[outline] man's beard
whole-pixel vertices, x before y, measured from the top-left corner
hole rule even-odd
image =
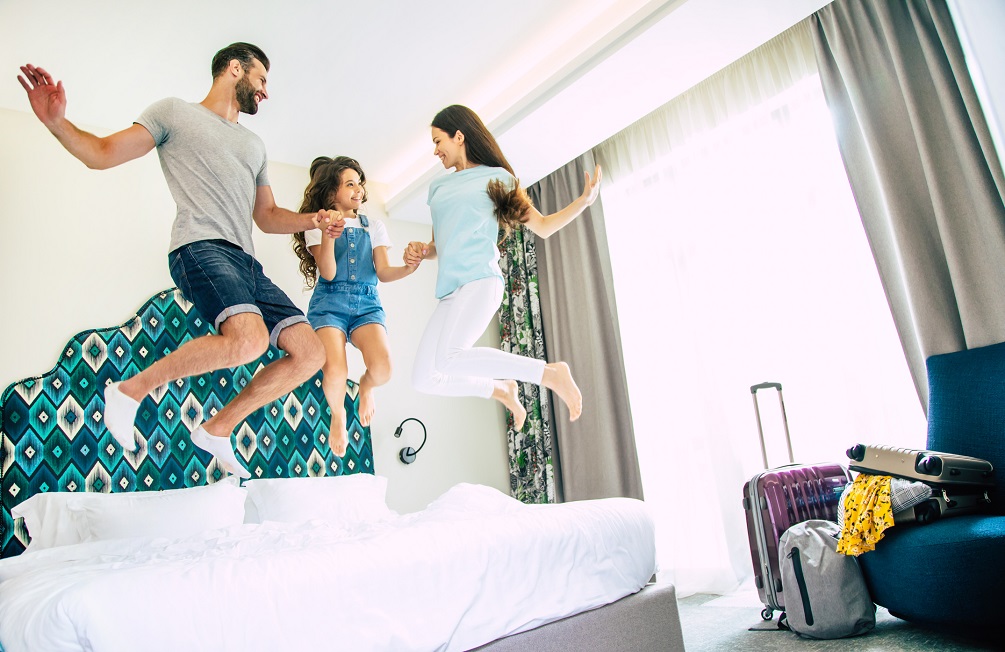
[[[257,114],[258,106],[255,97],[257,90],[243,77],[237,82],[236,89],[236,97],[241,112],[251,115]]]

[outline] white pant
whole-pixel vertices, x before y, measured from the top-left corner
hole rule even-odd
[[[419,344],[413,368],[413,386],[417,391],[446,396],[474,396],[490,398],[494,387],[493,379],[511,379],[540,385],[546,363],[543,361],[486,347],[473,347],[497,311],[502,299],[503,283],[496,276],[467,283],[439,301]]]

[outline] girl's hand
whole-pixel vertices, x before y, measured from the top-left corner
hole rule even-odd
[[[595,167],[595,174],[592,180],[589,172],[585,172],[585,186],[580,198],[585,202],[585,206],[589,206],[593,204],[599,195],[601,178],[601,168],[599,164]]]
[[[406,265],[413,268],[417,268],[428,252],[426,243],[415,241],[411,241],[406,247],[403,253],[403,260]]]

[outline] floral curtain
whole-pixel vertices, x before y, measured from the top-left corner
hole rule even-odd
[[[500,245],[500,264],[505,280],[503,300],[499,312],[501,350],[543,360],[546,360],[538,287],[537,260],[534,236],[524,229],[515,229]],[[528,413],[524,429],[518,433],[513,427],[512,415],[509,417],[507,437],[509,450],[511,495],[525,503],[555,503],[555,483],[552,450],[551,412],[549,394],[532,383],[520,383],[522,402]]]

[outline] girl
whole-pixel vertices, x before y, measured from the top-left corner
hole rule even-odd
[[[601,171],[598,165],[593,178],[587,172],[583,194],[557,213],[544,216],[532,205],[491,133],[472,110],[455,104],[437,114],[430,125],[435,154],[452,174],[433,180],[427,194],[433,222],[433,238],[429,243],[411,242],[403,255],[407,266],[414,267],[424,259],[439,258],[436,294],[439,302],[421,340],[415,361],[413,383],[418,391],[451,396],[480,396],[497,400],[513,413],[515,430],[520,430],[527,415],[519,400],[516,380],[538,384],[553,390],[566,405],[574,422],[582,412],[582,396],[566,362],[550,363],[489,348],[472,348],[500,306],[504,282],[498,263],[497,236],[522,224],[545,239],[581,214],[598,196]]]
[[[308,287],[316,286],[309,304],[307,317],[323,343],[326,355],[323,371],[323,389],[331,411],[330,446],[338,457],[344,456],[348,443],[344,405],[347,374],[346,344],[349,340],[361,352],[366,369],[359,382],[359,408],[361,425],[369,427],[375,410],[374,389],[390,380],[391,366],[384,312],[377,291],[377,281],[391,282],[411,274],[418,265],[390,267],[387,252],[392,243],[383,224],[359,213],[359,208],[367,200],[365,174],[356,160],[343,156],[333,158],[317,157],[310,166],[310,181],[304,193],[302,210],[318,211],[322,208],[339,212],[344,220],[344,229],[337,239],[318,229],[294,234],[294,249],[300,259],[300,269]]]

